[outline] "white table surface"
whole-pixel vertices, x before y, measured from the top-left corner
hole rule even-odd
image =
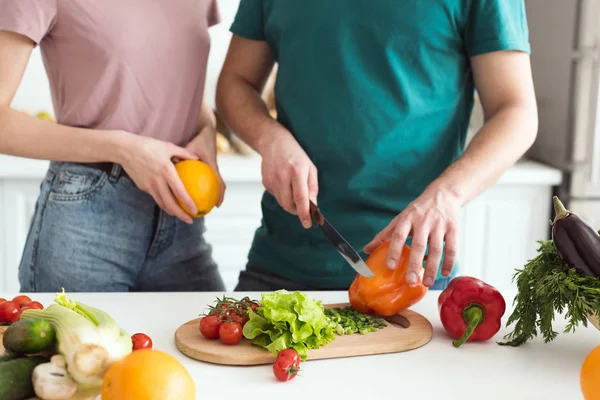
[[[432,291],[412,309],[427,317],[433,325],[433,337],[430,343],[418,349],[402,353],[327,360],[307,361],[301,365],[302,375],[288,382],[279,382],[274,379],[270,365],[250,367],[221,366],[197,361],[182,355],[174,345],[174,332],[182,324],[197,317],[220,293],[95,293],[91,294],[71,293],[70,297],[100,308],[111,314],[128,333],[143,332],[151,336],[155,348],[168,352],[178,358],[193,376],[198,392],[198,399],[228,398],[231,391],[246,399],[261,399],[270,398],[311,400],[316,399],[459,399],[463,400],[522,399],[554,399],[577,400],[583,398],[579,388],[579,373],[583,360],[592,349],[600,344],[600,333],[590,323],[588,328],[581,327],[573,334],[561,334],[553,342],[546,344],[539,338],[519,348],[504,347],[494,343],[511,330],[504,327],[511,310],[514,293],[504,293],[507,304],[507,311],[503,319],[503,328],[494,339],[483,343],[468,343],[457,349],[453,347],[442,326],[437,311],[438,291]],[[313,297],[327,303],[347,302],[347,292],[306,292]],[[53,294],[37,293],[29,296],[47,306],[53,301]],[[554,328],[561,333],[565,326],[564,318],[558,316]],[[240,298],[247,294],[254,298],[261,298],[255,293],[234,293],[234,297]],[[16,293],[0,293],[0,297],[12,298]]]

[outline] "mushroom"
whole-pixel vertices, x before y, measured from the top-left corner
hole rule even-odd
[[[58,354],[51,357],[50,362],[38,365],[33,371],[32,378],[35,393],[40,398],[44,400],[66,400],[73,396],[77,390],[77,384],[72,380],[67,371],[65,358]]]

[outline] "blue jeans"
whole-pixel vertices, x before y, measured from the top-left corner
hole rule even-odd
[[[193,225],[188,225],[162,211],[150,195],[138,189],[132,180],[125,175],[120,175],[120,166],[116,164],[111,173],[80,164],[52,162],[41,186],[19,270],[19,278],[22,292],[57,292],[63,287],[70,292],[183,291],[224,291],[224,285],[216,264],[212,258],[212,248],[203,238],[205,228],[203,219],[196,219]]]

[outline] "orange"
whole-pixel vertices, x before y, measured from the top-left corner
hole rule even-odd
[[[600,346],[597,346],[588,354],[583,363],[580,372],[580,386],[585,400],[600,400]]]
[[[101,395],[102,400],[196,400],[195,384],[188,372],[176,358],[164,352],[154,349],[143,349],[134,351],[110,366],[103,380]]]
[[[194,202],[199,212],[194,215],[178,200],[179,205],[193,218],[199,218],[208,214],[219,201],[220,193],[220,182],[217,174],[209,165],[199,160],[184,160],[175,164],[176,170],[186,190]]]

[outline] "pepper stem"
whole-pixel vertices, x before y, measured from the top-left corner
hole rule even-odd
[[[559,220],[568,217],[572,212],[566,209],[562,202],[560,200],[557,196],[553,196],[553,203],[555,214],[555,218],[553,222],[554,223]]]
[[[453,340],[454,347],[458,347],[465,343],[473,333],[474,331],[484,319],[484,311],[482,307],[478,305],[469,305],[463,312],[463,317],[467,323],[467,327],[464,333],[459,339]]]

